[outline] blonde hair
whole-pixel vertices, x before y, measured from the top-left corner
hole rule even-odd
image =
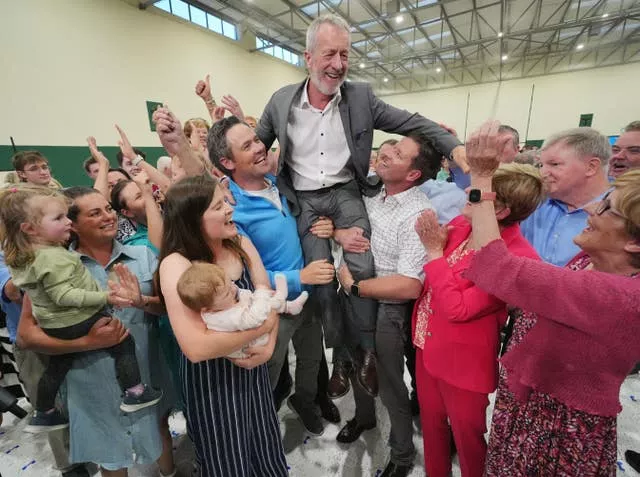
[[[192,310],[199,312],[204,308],[211,308],[215,297],[229,282],[224,270],[219,266],[211,263],[201,262],[194,262],[180,277],[177,284],[177,292],[183,303]]]
[[[511,210],[509,215],[500,221],[500,225],[505,227],[523,221],[537,208],[544,198],[543,185],[538,169],[530,165],[526,164],[511,163],[509,164],[502,164],[494,174],[492,181],[492,185],[493,189],[496,193],[496,200],[500,202]]]
[[[210,128],[208,123],[205,119],[199,118],[193,118],[186,121],[184,125],[183,131],[186,137],[190,138],[193,131],[194,127],[202,128],[206,128],[207,132]]]
[[[43,216],[43,205],[53,200],[68,206],[69,200],[55,190],[48,187],[29,185],[22,185],[14,187],[9,187],[0,191],[0,245],[5,255],[5,261],[8,266],[15,268],[23,268],[33,261],[35,257],[32,238],[22,230],[21,224],[26,223],[38,224]]]
[[[636,169],[628,172],[617,178],[613,184],[613,186],[617,192],[617,198],[616,209],[625,219],[625,228],[627,233],[635,240],[640,242],[640,169]],[[631,253],[631,264],[635,267],[640,267],[640,253]]]

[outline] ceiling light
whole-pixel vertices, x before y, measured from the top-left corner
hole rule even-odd
[[[436,67],[436,72],[439,73],[441,72],[441,68],[439,66],[437,69]]]
[[[580,43],[582,44],[578,44],[576,47],[576,50],[582,50],[584,48],[584,44]]]
[[[367,65],[363,62],[362,61],[359,65],[360,69],[364,69],[366,66]]]
[[[602,16],[602,18],[606,18],[609,17],[609,13],[604,13]]]
[[[503,37],[503,32],[499,32],[498,35],[499,38]]]
[[[403,16],[400,14],[398,14],[395,18],[395,22],[398,24],[402,23],[403,21]]]
[[[389,80],[387,77],[384,77],[383,80],[386,84]]]
[[[502,61],[506,61],[508,59],[508,55],[504,54],[506,55],[502,55]]]

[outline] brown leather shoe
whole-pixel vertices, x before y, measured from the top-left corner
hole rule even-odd
[[[378,394],[378,381],[376,365],[376,357],[373,350],[365,350],[362,354],[362,358],[357,371],[357,378],[359,383],[369,396],[376,397]]]
[[[341,397],[348,393],[350,386],[349,376],[353,373],[353,367],[349,362],[341,361],[336,361],[333,366],[332,374],[327,386],[327,394],[330,399],[336,399]]]

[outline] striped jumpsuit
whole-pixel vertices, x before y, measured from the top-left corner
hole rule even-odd
[[[224,357],[192,364],[181,352],[180,361],[180,374],[186,409],[188,432],[194,444],[201,477],[278,477],[288,475],[277,415],[275,411],[266,363],[249,370],[237,366]],[[235,282],[239,288],[254,290],[245,264],[241,279]]]

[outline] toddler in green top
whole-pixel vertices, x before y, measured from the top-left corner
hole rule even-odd
[[[27,293],[32,303],[33,314],[42,330],[48,335],[58,339],[71,340],[87,335],[92,326],[103,316],[108,316],[108,305],[124,307],[131,306],[130,292],[111,282],[108,291],[102,290],[80,259],[79,255],[64,248],[71,235],[71,221],[67,218],[68,206],[67,199],[52,189],[30,186],[20,186],[3,190],[0,194],[0,242],[15,285]],[[68,427],[68,421],[55,407],[55,398],[59,388],[72,366],[75,354],[50,355],[49,363],[39,382],[34,414],[25,430],[29,432],[42,432]],[[130,335],[119,344],[105,350],[114,357],[118,380],[124,394],[120,408],[126,412],[133,412],[155,404],[160,400],[162,393],[142,384],[135,352],[135,343]]]

